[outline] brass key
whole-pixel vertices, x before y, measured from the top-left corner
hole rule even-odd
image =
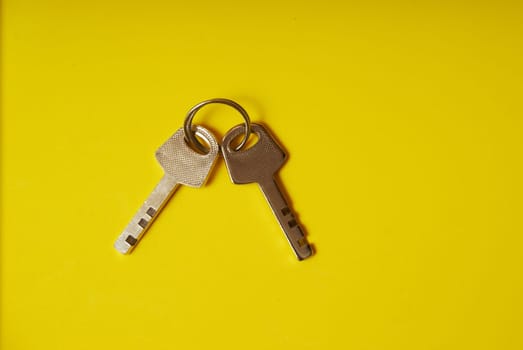
[[[251,148],[236,150],[230,143],[238,136],[245,133],[245,125],[239,125],[231,129],[225,136],[222,142],[222,152],[232,182],[236,184],[258,183],[289,242],[299,260],[305,259],[311,256],[313,252],[292,210],[288,204],[277,184],[275,176],[286,160],[286,154],[264,127],[258,124],[251,123],[251,129],[258,137],[258,141]]]

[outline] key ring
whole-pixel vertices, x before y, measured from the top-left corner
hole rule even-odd
[[[250,119],[245,109],[240,105],[234,101],[229,99],[221,98],[215,98],[206,100],[199,103],[190,109],[186,116],[184,123],[184,132],[186,141],[191,145],[195,147],[200,151],[204,153],[208,153],[208,149],[196,138],[194,130],[192,128],[192,121],[197,112],[204,106],[208,104],[214,103],[218,103],[227,105],[232,107],[238,111],[242,116],[244,120],[245,130],[245,134],[242,140],[239,145],[235,149],[235,151],[239,151],[243,147],[244,147],[251,133]]]

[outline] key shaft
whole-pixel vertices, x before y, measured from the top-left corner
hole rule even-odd
[[[293,211],[284,196],[275,178],[274,177],[261,180],[258,183],[276,218],[295,254],[298,259],[301,260],[308,258],[312,255],[312,250],[301,228]]]
[[[120,235],[113,246],[121,253],[125,254],[131,251],[151,225],[157,215],[172,196],[180,184],[172,177],[165,174],[160,181],[155,187],[143,204],[133,217],[125,229]]]

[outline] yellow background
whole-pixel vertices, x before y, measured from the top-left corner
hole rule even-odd
[[[274,1],[254,3],[246,1],[67,1],[5,0],[2,5],[2,120],[1,349],[523,349],[523,188],[522,183],[523,119],[522,114],[523,8],[515,2],[408,2]],[[291,155],[280,176],[317,255],[298,263],[256,185],[232,185],[220,159],[207,186],[200,189],[180,188],[133,254],[123,257],[111,246],[163,173],[153,157],[156,149],[181,126],[186,112],[193,104],[211,97],[233,98],[248,110],[253,120],[267,123]],[[212,129],[219,138],[241,119],[231,108],[212,105],[197,115],[196,122]]]

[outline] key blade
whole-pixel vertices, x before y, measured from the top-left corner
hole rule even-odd
[[[125,254],[129,253],[136,245],[143,235],[153,222],[157,215],[174,193],[178,186],[177,180],[167,175],[166,174],[160,181],[126,227],[115,242],[114,246],[120,253]]]
[[[287,200],[284,197],[275,179],[271,178],[259,182],[259,185],[273,212],[277,219],[279,224],[294,252],[298,260],[303,260],[313,255],[313,252],[300,226],[294,213],[288,204]]]
[[[185,140],[183,127],[181,128],[164,143],[156,152],[156,158],[164,170],[165,174],[171,176],[176,179],[178,183],[188,186],[197,188],[202,186],[208,177],[211,169],[214,165],[219,151],[219,144],[211,133],[201,126],[195,126],[195,133],[206,142],[209,147],[208,154],[202,154],[188,146]]]

